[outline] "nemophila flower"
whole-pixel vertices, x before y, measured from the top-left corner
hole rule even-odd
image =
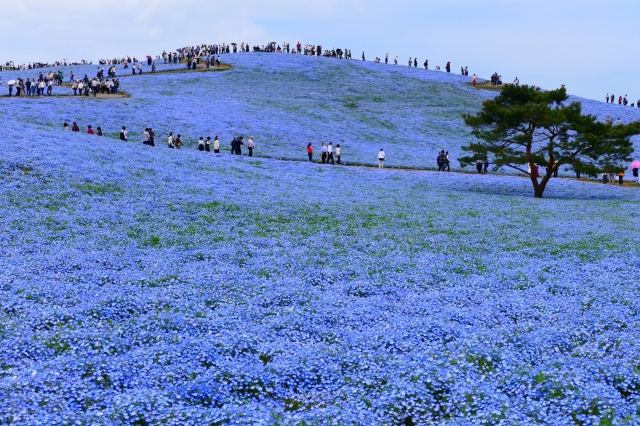
[[[638,252],[637,207],[640,196],[631,189],[558,180],[549,189],[549,198],[532,203],[528,181],[510,176],[483,176],[326,167],[286,161],[202,154],[193,149],[174,150],[62,132],[54,127],[58,113],[103,119],[101,128],[119,125],[123,116],[141,125],[151,119],[177,127],[179,122],[205,132],[194,116],[207,110],[213,125],[261,128],[312,136],[314,129],[304,129],[316,117],[335,118],[330,107],[283,128],[268,116],[300,117],[284,105],[267,104],[260,92],[285,77],[298,75],[290,87],[301,88],[332,73],[343,72],[357,83],[380,77],[388,84],[457,84],[464,94],[469,89],[451,76],[381,70],[374,64],[358,65],[308,58],[250,55],[228,57],[238,74],[203,73],[193,78],[193,88],[182,87],[189,78],[166,75],[135,80],[132,99],[96,103],[96,111],[77,100],[59,98],[20,104],[7,109],[2,119],[0,270],[0,423],[33,424],[355,424],[588,424],[637,422],[640,381],[638,370]],[[255,98],[216,101],[227,90],[246,90],[240,76],[257,77],[251,61],[261,63],[265,87],[254,87]],[[204,107],[204,78],[220,83],[220,92]],[[296,138],[269,141],[274,152],[291,152]],[[294,105],[313,105],[302,90],[291,90]],[[167,90],[183,88],[182,98],[162,94],[156,85],[164,80]],[[353,135],[371,126],[357,121],[345,130]],[[353,144],[353,155],[367,156]]]

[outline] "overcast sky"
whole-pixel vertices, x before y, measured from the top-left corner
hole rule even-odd
[[[607,92],[619,95],[629,94],[630,102],[640,100],[640,86],[635,78],[640,60],[636,20],[640,13],[640,0],[482,0],[383,0],[273,0],[269,1],[239,0],[225,2],[206,0],[112,0],[105,2],[82,0],[8,0],[2,2],[0,17],[0,60],[18,62],[72,60],[151,55],[186,45],[240,42],[263,45],[268,41],[319,44],[327,48],[338,47],[351,49],[358,59],[364,49],[369,60],[389,53],[391,59],[398,55],[400,64],[405,65],[409,57],[417,57],[420,64],[428,58],[431,67],[451,61],[453,70],[459,72],[460,66],[468,66],[471,73],[487,78],[496,70],[508,82],[519,76],[520,81],[550,89],[565,84],[571,94],[603,100]]]

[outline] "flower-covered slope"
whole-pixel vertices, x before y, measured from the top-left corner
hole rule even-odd
[[[246,53],[222,55],[222,60],[234,67],[225,72],[172,73],[121,78],[121,89],[131,94],[131,98],[98,100],[68,97],[37,100],[0,99],[2,111],[22,122],[61,128],[63,122],[78,122],[84,130],[89,124],[113,135],[125,124],[137,141],[145,127],[153,127],[158,137],[164,138],[169,132],[180,133],[191,145],[200,137],[220,135],[225,149],[235,135],[256,136],[257,155],[280,158],[305,159],[305,146],[311,142],[318,151],[321,142],[341,144],[344,162],[374,163],[381,147],[387,154],[387,163],[394,166],[435,167],[437,153],[442,149],[450,151],[454,169],[459,167],[460,147],[472,140],[460,114],[477,112],[483,101],[495,95],[495,91],[471,88],[470,77],[409,67],[285,54]],[[640,119],[640,109],[583,100],[586,112],[627,122]],[[96,66],[72,67],[77,76],[94,75]],[[37,76],[40,70],[5,73],[5,80],[19,76]],[[170,65],[158,64],[158,70],[184,68],[184,64]],[[55,87],[54,93],[71,93],[69,89]],[[118,73],[129,74],[129,70],[118,69]]]
[[[554,179],[544,201],[530,198],[530,183],[521,178],[335,167],[160,148],[62,132],[24,122],[30,116],[44,123],[59,114],[99,114],[82,108],[82,101],[25,103],[30,112],[10,113],[2,118],[0,173],[0,271],[0,424],[267,424],[271,425],[526,424],[635,424],[639,421],[640,363],[640,298],[637,284],[640,196],[632,189]],[[163,120],[189,120],[200,105],[181,102],[177,93],[149,104],[148,118],[164,110]],[[106,101],[99,104],[108,119],[132,117]],[[146,111],[143,96],[128,101],[130,110]],[[222,110],[253,108],[250,98]]]

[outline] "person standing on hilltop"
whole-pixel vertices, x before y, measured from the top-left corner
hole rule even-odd
[[[475,86],[476,86],[477,82],[477,78],[476,74],[473,74],[472,79],[472,85]]]
[[[414,68],[417,68],[418,63],[417,58],[414,58]]]
[[[378,154],[378,167],[379,169],[383,169],[384,167],[385,153],[383,149],[380,149],[379,153]]]
[[[428,60],[425,60],[424,65],[423,63],[425,70],[428,70]]]
[[[411,67],[412,65],[412,58],[410,57],[408,61],[408,66]]]
[[[606,103],[609,104],[609,102],[610,98],[608,93],[607,92],[606,99]]]
[[[365,61],[365,53],[363,50],[362,56],[362,60]]]
[[[451,70],[451,66],[450,62],[447,62],[447,64],[445,68],[446,68],[446,72],[449,73],[450,73]]]
[[[385,60],[385,64],[388,64],[388,53],[386,53]]]

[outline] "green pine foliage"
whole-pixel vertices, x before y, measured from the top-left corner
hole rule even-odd
[[[619,171],[621,163],[629,161],[634,149],[629,137],[640,134],[640,122],[622,125],[598,121],[596,116],[583,114],[581,102],[566,103],[568,97],[565,88],[545,92],[536,86],[525,86],[506,85],[495,99],[484,101],[481,111],[475,115],[463,114],[464,122],[472,128],[472,133],[478,140],[461,148],[470,154],[459,159],[463,166],[487,159],[497,168],[507,167],[528,175],[531,179],[535,197],[542,198],[547,183],[561,165],[570,165],[577,171],[591,174]],[[540,177],[532,172],[538,165]]]

